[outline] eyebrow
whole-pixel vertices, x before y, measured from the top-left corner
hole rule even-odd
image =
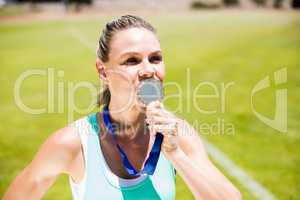
[[[122,54],[119,58],[120,59],[124,58],[124,57],[128,56],[132,55],[131,56],[133,55],[136,56],[141,54],[137,52],[126,52]],[[150,55],[159,54],[161,55],[163,53],[159,50],[156,50],[158,51],[155,51],[151,53],[150,54]]]

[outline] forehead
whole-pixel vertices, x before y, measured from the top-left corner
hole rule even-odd
[[[161,50],[160,48],[160,44],[155,34],[148,30],[143,28],[132,28],[124,30],[118,32],[114,35],[110,45],[111,45],[111,52],[110,50],[111,55],[120,55],[127,52],[151,52]]]

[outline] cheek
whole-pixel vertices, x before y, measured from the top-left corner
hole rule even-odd
[[[109,73],[109,79],[108,77],[111,86],[113,87],[125,89],[125,88],[128,89],[133,86],[134,80],[134,74],[132,71],[125,69],[117,69],[117,68],[113,70]]]
[[[137,67],[133,67],[128,70],[128,75],[132,81],[134,89],[137,89],[139,84],[139,80],[138,69]]]
[[[127,69],[127,73],[128,75],[131,79],[131,80],[135,81],[138,77],[138,67],[130,67]]]

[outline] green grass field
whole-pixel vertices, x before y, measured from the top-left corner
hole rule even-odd
[[[197,120],[201,123],[214,124],[219,118],[234,125],[234,134],[217,134],[216,130],[203,135],[253,178],[264,186],[279,199],[300,199],[300,108],[298,104],[300,100],[300,13],[276,12],[229,12],[218,12],[190,13],[185,15],[153,16],[145,17],[157,27],[164,54],[164,58],[167,69],[166,82],[175,80],[182,88],[182,109],[176,113],[192,123]],[[49,134],[67,124],[67,114],[70,110],[67,101],[68,82],[76,83],[87,81],[99,85],[95,68],[95,49],[102,25],[112,17],[94,17],[96,16],[53,21],[19,21],[12,22],[0,21],[0,88],[0,198],[12,179],[29,163],[39,147]],[[288,88],[288,133],[281,133],[261,122],[251,110],[250,101],[251,90],[259,80],[285,66],[288,72],[287,82],[279,88]],[[54,85],[54,112],[35,115],[27,113],[19,109],[14,100],[14,90],[15,82],[22,73],[30,69],[46,70],[53,67],[56,73],[60,70],[64,70],[64,77],[55,76]],[[217,111],[213,114],[200,113],[195,109],[191,95],[186,95],[188,85],[187,68],[191,71],[190,88],[194,89],[201,81],[209,81],[220,88],[222,83],[235,82],[226,92],[225,113],[221,109],[220,98],[195,100],[204,109]],[[32,76],[24,81],[21,88],[21,96],[24,103],[35,108],[47,107],[47,76]],[[270,117],[275,113],[275,87],[272,83],[270,88],[257,94],[254,99],[256,110]],[[48,192],[45,199],[71,199],[67,176],[61,176]],[[76,105],[82,108],[86,107],[94,99],[87,90],[82,88],[78,90],[74,96]],[[181,179],[177,177],[177,199],[194,199]],[[63,112],[58,113],[58,84],[64,82],[65,95]],[[229,177],[242,191],[244,199],[256,199],[235,178]],[[172,110],[181,105],[174,99],[168,99],[165,104]],[[177,91],[173,86],[166,87],[166,93],[171,94]],[[74,118],[76,119],[89,113],[75,113]],[[212,92],[211,88],[206,88],[201,94]],[[229,174],[221,168],[224,173]]]

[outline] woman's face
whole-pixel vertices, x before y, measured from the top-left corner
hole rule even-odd
[[[163,81],[165,74],[165,70],[160,44],[155,34],[148,30],[143,28],[132,28],[117,32],[113,37],[110,46],[109,61],[102,64],[104,69],[105,77],[102,76],[108,84],[113,102],[118,105],[119,108],[127,108],[137,103],[136,98],[137,89],[141,80],[149,78],[154,78],[158,80]]]

